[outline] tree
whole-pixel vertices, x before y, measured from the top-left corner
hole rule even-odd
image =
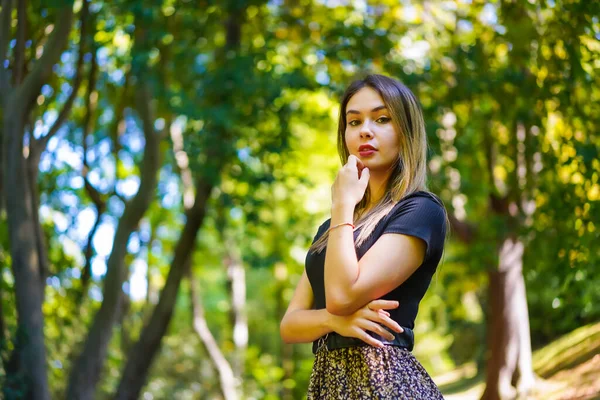
[[[294,398],[303,396],[312,360],[309,346],[285,346],[278,340],[278,323],[302,271],[305,253],[318,225],[326,218],[331,184],[339,163],[334,144],[338,95],[356,74],[379,71],[399,78],[419,95],[428,122],[431,188],[442,197],[451,212],[452,234],[436,286],[422,304],[417,342],[439,352],[417,355],[432,372],[478,356],[476,340],[483,340],[483,321],[467,308],[490,308],[488,397],[512,394],[515,371],[528,378],[528,327],[518,321],[530,320],[534,347],[600,317],[595,271],[600,167],[598,160],[598,92],[596,4],[581,3],[459,2],[368,3],[233,1],[174,2],[169,0],[84,1],[47,7],[44,2],[3,0],[0,10],[0,149],[0,236],[0,380],[6,398],[134,398],[145,392],[159,398],[230,394],[232,385],[240,397]],[[471,350],[457,355],[458,332]],[[77,23],[59,24],[62,11]],[[222,382],[211,362],[217,361],[224,378]],[[190,274],[195,287],[180,284]]]
[[[50,399],[46,371],[46,355],[43,330],[44,322],[42,311],[45,281],[48,274],[45,244],[38,217],[39,200],[36,185],[36,180],[40,154],[44,151],[52,133],[38,139],[33,136],[30,118],[41,88],[49,79],[53,66],[58,60],[67,43],[73,20],[73,2],[66,1],[54,18],[61,21],[54,29],[44,46],[42,56],[34,62],[27,74],[30,60],[26,59],[25,44],[28,21],[27,14],[27,2],[17,1],[17,31],[12,60],[8,62],[7,47],[11,33],[13,0],[3,0],[0,18],[0,93],[2,105],[2,158],[3,186],[12,190],[2,192],[5,196],[13,274],[15,279],[15,289],[18,318],[18,329],[14,349],[6,369],[8,374],[4,390],[5,396],[12,397],[22,391],[35,398]],[[68,114],[69,104],[65,104],[64,112]]]

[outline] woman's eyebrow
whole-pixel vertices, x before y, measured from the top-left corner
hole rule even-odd
[[[372,109],[371,112],[375,112],[380,110],[388,108],[384,105],[380,105]],[[360,114],[360,112],[356,110],[349,110],[346,112],[346,116],[348,114]]]

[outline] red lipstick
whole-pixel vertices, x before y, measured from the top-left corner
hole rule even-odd
[[[359,146],[358,150],[361,157],[367,157],[373,155],[377,150],[376,148],[369,144],[365,144],[360,146]]]

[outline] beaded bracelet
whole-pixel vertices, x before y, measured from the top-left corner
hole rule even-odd
[[[345,223],[341,223],[329,228],[327,232],[328,233],[332,230],[341,226],[347,225],[352,227],[352,228],[354,231],[355,227],[356,226],[349,222],[343,222]]]

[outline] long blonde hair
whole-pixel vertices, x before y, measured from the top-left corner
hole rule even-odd
[[[340,106],[337,141],[338,152],[343,166],[346,163],[350,154],[345,142],[346,120],[346,107],[351,97],[364,87],[370,87],[378,92],[390,113],[391,121],[399,137],[400,148],[397,160],[391,167],[392,171],[387,182],[385,194],[372,209],[366,210],[370,200],[371,194],[368,186],[363,198],[355,208],[354,217],[356,229],[362,228],[355,243],[358,248],[371,234],[379,221],[388,214],[401,199],[417,191],[427,191],[426,178],[427,139],[422,109],[416,97],[411,90],[397,80],[381,75],[373,74],[351,83],[344,93]],[[309,252],[320,252],[327,246],[328,232],[326,232],[310,247]]]

